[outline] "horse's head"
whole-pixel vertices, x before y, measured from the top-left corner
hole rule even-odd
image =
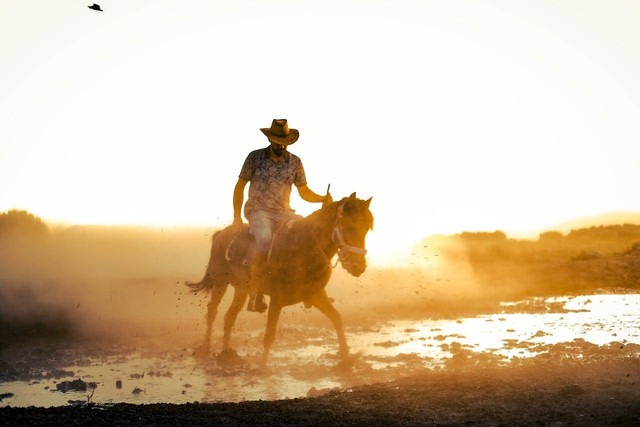
[[[332,238],[339,248],[339,258],[342,265],[349,273],[357,277],[361,275],[366,269],[366,258],[365,239],[366,235],[373,227],[373,216],[369,209],[370,204],[372,199],[365,200],[357,199],[355,191],[348,198],[344,198],[338,202],[338,209],[335,226]]]

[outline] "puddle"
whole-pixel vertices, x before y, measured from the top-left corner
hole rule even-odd
[[[529,342],[534,349],[536,344],[553,344],[581,339],[597,345],[603,345],[612,342],[624,342],[640,344],[640,295],[627,294],[623,295],[597,295],[547,299],[546,303],[564,302],[563,308],[568,312],[556,313],[511,314],[503,313],[461,319],[454,321],[396,322],[380,328],[380,332],[359,334],[351,339],[352,346],[375,356],[392,356],[404,353],[411,353],[426,358],[431,358],[430,366],[438,365],[450,355],[446,350],[451,343],[458,342],[463,346],[478,352],[489,351],[495,354],[510,357],[530,357],[540,353],[526,348],[512,348],[508,343],[519,342]],[[387,339],[392,336],[397,345],[380,345]]]
[[[55,392],[57,382],[79,378],[99,384],[90,398],[94,403],[174,403],[285,399],[305,396],[310,388],[322,389],[351,386],[354,382],[381,381],[407,374],[406,365],[430,368],[442,365],[452,355],[449,350],[454,342],[474,352],[489,352],[507,357],[531,357],[544,350],[544,345],[568,342],[579,339],[599,345],[615,342],[640,344],[640,294],[611,294],[548,299],[543,301],[543,313],[517,313],[513,305],[504,305],[505,312],[452,321],[448,320],[400,321],[363,326],[353,325],[346,330],[352,351],[363,354],[352,375],[341,374],[334,370],[337,341],[332,329],[304,328],[289,328],[279,335],[271,355],[269,375],[259,375],[255,368],[259,359],[261,332],[242,332],[252,338],[236,348],[248,366],[242,369],[224,370],[217,368],[212,358],[204,362],[190,356],[192,351],[150,355],[143,352],[93,359],[82,365],[60,367],[67,371],[73,371],[73,376],[28,382],[20,381],[0,383],[0,394],[14,393],[0,402],[0,406],[58,406],[68,404],[70,400],[86,402],[91,392]],[[218,344],[220,337],[216,334],[213,341]],[[549,310],[553,306],[563,310]],[[121,380],[121,389],[115,384]]]

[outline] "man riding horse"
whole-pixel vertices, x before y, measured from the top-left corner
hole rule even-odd
[[[242,169],[234,193],[234,224],[217,231],[213,234],[209,261],[203,279],[196,283],[185,282],[193,293],[203,292],[210,295],[206,318],[206,330],[204,340],[196,353],[206,357],[209,352],[214,321],[221,301],[230,285],[235,289],[233,299],[224,317],[224,331],[219,361],[238,354],[232,349],[231,340],[233,326],[251,291],[252,296],[248,309],[256,311],[268,310],[261,366],[266,368],[270,349],[274,341],[278,319],[284,307],[300,303],[316,308],[328,318],[335,328],[338,340],[340,364],[347,368],[355,360],[350,353],[341,317],[325,288],[338,261],[351,276],[359,277],[366,269],[365,235],[373,228],[374,219],[370,210],[371,198],[364,200],[358,199],[355,192],[334,203],[329,193],[323,197],[308,189],[302,164],[299,158],[287,152],[286,147],[298,139],[298,131],[288,128],[286,120],[274,120],[270,129],[261,129],[272,143],[269,147],[250,153]],[[323,207],[304,218],[296,215],[289,205],[289,196],[294,183],[302,198],[310,202],[323,202]],[[251,184],[245,213],[251,225],[243,227],[241,215],[244,188],[250,180]],[[269,307],[265,305],[258,292],[270,295]],[[249,266],[245,260],[252,256]],[[335,254],[339,259],[332,263]],[[286,221],[294,218],[298,221]]]
[[[287,151],[287,147],[296,142],[299,137],[298,129],[289,129],[287,119],[274,119],[270,128],[260,128],[270,142],[270,147],[253,151],[247,156],[234,189],[233,197],[234,217],[233,226],[239,230],[243,223],[241,213],[244,196],[244,187],[250,181],[249,196],[243,211],[249,222],[251,234],[256,238],[255,247],[250,266],[250,296],[247,310],[257,312],[264,312],[267,308],[263,294],[259,292],[261,279],[267,274],[266,267],[268,255],[274,232],[278,227],[289,220],[302,218],[290,206],[289,202],[292,185],[296,185],[300,197],[307,202],[328,204],[333,201],[329,193],[323,196],[315,193],[308,187],[303,166],[300,158]]]

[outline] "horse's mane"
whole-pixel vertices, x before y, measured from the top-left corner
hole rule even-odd
[[[339,205],[344,204],[343,213],[347,216],[362,214],[368,228],[373,230],[374,218],[368,208],[368,201],[361,200],[361,199],[344,197],[345,198],[322,207],[299,221],[300,225],[304,224],[306,226],[310,225],[314,228],[323,226],[328,222],[334,222]]]

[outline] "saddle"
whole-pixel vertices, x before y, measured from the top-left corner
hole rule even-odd
[[[236,265],[245,266],[250,265],[255,245],[255,238],[250,232],[250,227],[246,224],[236,235],[231,241],[228,246],[225,253],[225,259],[229,262]],[[273,234],[273,236],[267,260],[269,260],[271,256],[271,250],[273,247],[275,241],[284,228],[289,228],[298,219],[292,219],[284,222],[280,224]]]

